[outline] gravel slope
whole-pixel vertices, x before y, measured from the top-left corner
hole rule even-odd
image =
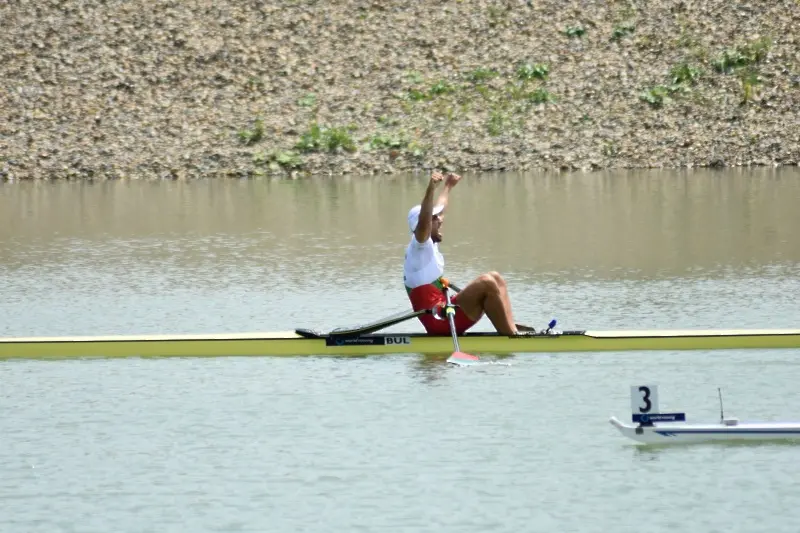
[[[382,1],[130,0],[17,0],[1,3],[0,66],[0,176],[6,179],[51,178],[181,178],[225,176],[388,173],[435,167],[480,171],[542,168],[560,170],[612,168],[765,165],[797,165],[800,157],[800,2],[796,0],[753,2],[722,0],[674,1],[543,0],[515,1]],[[726,49],[730,72],[715,68]],[[684,64],[679,84],[669,73]]]

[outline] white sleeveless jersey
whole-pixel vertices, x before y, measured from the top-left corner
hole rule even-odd
[[[412,233],[410,242],[406,249],[404,265],[404,280],[405,286],[411,289],[434,282],[444,274],[444,259],[438,248],[438,244],[433,241],[430,237],[423,243],[419,243]]]

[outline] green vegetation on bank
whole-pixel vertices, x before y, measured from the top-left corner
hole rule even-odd
[[[350,152],[356,151],[356,147],[351,135],[355,127],[333,127],[321,126],[316,123],[312,123],[310,129],[305,133],[303,133],[295,148],[303,152],[323,152],[321,151],[334,152],[341,149]]]
[[[431,147],[420,139],[420,132],[435,130],[446,138],[463,129],[481,129],[488,137],[519,136],[532,112],[559,100],[548,88],[552,65],[544,62],[526,61],[515,65],[482,65],[449,77],[427,77],[416,71],[407,71],[399,77],[392,96],[400,102],[403,114],[396,117],[379,116],[372,127],[349,125],[320,124],[317,117],[321,103],[315,92],[307,92],[297,98],[298,113],[311,114],[305,127],[291,147],[273,148],[257,152],[253,157],[252,164],[276,172],[302,171],[307,157],[313,154],[341,154],[361,152],[386,152],[389,162],[399,158],[422,159]],[[637,98],[656,110],[674,101],[691,96],[703,101],[703,81],[711,76],[736,75],[741,84],[741,104],[750,103],[762,81],[758,68],[768,55],[773,41],[767,36],[723,49],[713,56],[693,38],[682,32],[674,42],[685,49],[684,59],[673,65],[652,85],[641,90]],[[264,141],[263,125],[257,117],[251,126],[238,132],[239,141],[248,146]],[[635,22],[628,21],[615,24],[609,40],[618,41],[633,36],[636,29]],[[583,39],[589,30],[582,25],[567,25],[561,32],[567,39]],[[614,157],[620,151],[615,143],[606,141],[601,150],[604,157]],[[653,35],[643,35],[634,41],[633,46],[652,46]],[[505,12],[499,9],[493,16],[501,22]],[[594,121],[588,114],[584,114],[581,123]]]
[[[744,105],[752,100],[761,81],[757,65],[765,60],[772,45],[772,39],[768,37],[762,37],[752,41],[724,50],[715,58],[709,62],[714,71],[719,75],[736,74],[741,84],[741,98],[740,103]],[[691,93],[692,88],[704,74],[703,69],[698,65],[685,62],[671,68],[666,77],[667,84],[659,84],[645,89],[640,95],[640,99],[655,108],[659,108],[676,97]]]
[[[583,37],[586,32],[585,28],[582,26],[567,26],[564,31],[564,34],[569,37]]]
[[[640,95],[640,99],[646,102],[655,108],[660,108],[667,102],[677,95],[685,95],[691,91],[691,86],[695,85],[703,74],[703,71],[697,66],[687,63],[681,63],[671,68],[666,77],[667,83],[658,85],[645,89]]]
[[[238,133],[239,140],[246,145],[254,144],[262,140],[264,133],[264,126],[263,119],[259,117],[255,119],[253,126],[251,128],[240,130]]]
[[[624,23],[614,27],[612,32],[611,39],[613,41],[618,41],[634,33],[635,31],[635,25],[631,23]]]
[[[716,71],[727,74],[731,73],[738,69],[760,63],[765,59],[772,45],[772,39],[769,37],[763,37],[725,50],[720,53],[717,58],[712,61],[712,65]]]
[[[393,96],[402,102],[405,113],[426,115],[442,123],[442,131],[448,136],[455,124],[473,116],[476,111],[488,110],[483,125],[470,124],[466,127],[481,127],[491,136],[515,134],[533,108],[557,101],[545,84],[550,75],[550,65],[538,62],[524,62],[510,69],[482,66],[462,73],[453,79],[426,79],[418,72],[407,72],[401,83],[406,87]],[[320,103],[314,93],[307,93],[296,100],[298,107],[310,109],[312,118],[306,131],[302,132],[291,149],[272,149],[256,152],[252,159],[253,164],[273,172],[302,170],[305,156],[315,153],[344,153],[385,151],[391,161],[401,156],[417,159],[424,157],[430,147],[415,136],[409,128],[398,127],[401,121],[382,116],[377,119],[375,129],[362,135],[356,126],[326,125],[318,123],[316,118]],[[238,131],[239,141],[247,146],[264,141],[263,126],[257,117],[253,126]]]

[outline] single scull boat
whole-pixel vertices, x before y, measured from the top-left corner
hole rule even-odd
[[[0,338],[0,359],[22,358],[49,359],[96,357],[175,357],[342,355],[351,356],[407,353],[442,354],[453,352],[452,336],[431,336],[424,333],[382,333],[378,331],[412,318],[425,310],[395,315],[366,325],[320,332],[309,329],[279,332],[250,333],[34,337]],[[557,331],[551,327],[510,337],[482,331],[458,335],[459,348],[465,352],[494,354],[617,351],[752,349],[800,349],[800,329],[700,330],[647,330],[601,331],[583,330]]]
[[[341,355],[351,356],[406,353],[445,354],[452,351],[453,343],[450,336],[431,336],[424,333],[357,333],[350,336],[299,329],[285,332],[176,335],[131,335],[64,337],[18,337],[0,338],[0,359],[20,358],[49,359],[92,357],[181,357]],[[800,329],[759,329],[755,330],[715,330],[553,331],[526,333],[511,337],[494,333],[467,333],[458,337],[461,349],[467,352],[496,354],[617,351],[759,349],[800,348]]]

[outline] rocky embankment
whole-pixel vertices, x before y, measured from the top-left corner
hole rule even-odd
[[[767,165],[796,165],[800,159],[800,4],[795,0],[753,2],[725,0],[431,0],[329,1],[189,0],[18,0],[0,3],[0,74],[0,177],[9,180],[47,178],[182,178],[226,176],[394,173],[436,167],[469,171]]]

